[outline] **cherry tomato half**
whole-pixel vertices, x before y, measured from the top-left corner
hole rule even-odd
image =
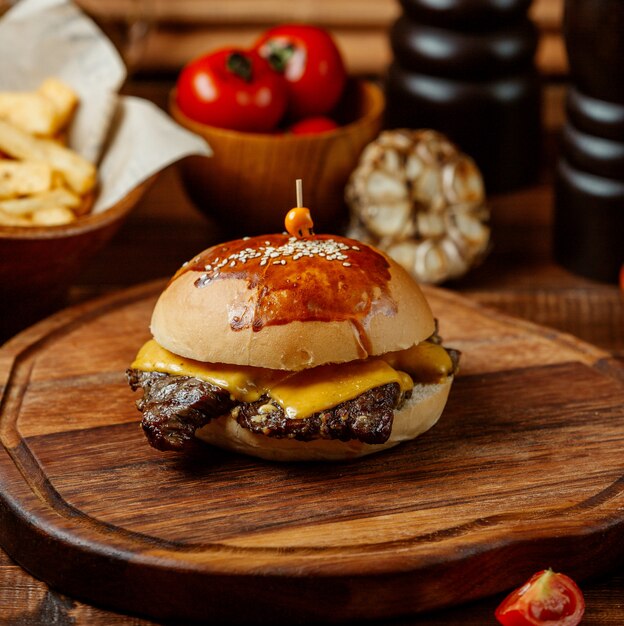
[[[343,92],[346,80],[346,72],[340,52],[329,33],[323,29],[307,25],[282,25],[268,30],[259,38],[254,47],[262,57],[266,58],[274,69],[285,77],[289,87],[289,113],[294,120],[309,116],[327,114],[337,104]]]
[[[316,134],[326,132],[338,128],[338,124],[333,120],[324,116],[316,116],[302,119],[289,127],[289,132],[299,135],[308,134]]]
[[[274,128],[285,113],[288,95],[286,83],[283,77],[272,70],[268,63],[255,52],[229,48],[205,55],[187,64],[182,71],[177,81],[176,102],[182,112],[195,121],[223,128],[254,132],[268,132]]]
[[[539,572],[534,575],[522,586],[511,593],[499,606],[495,612],[495,617],[504,626],[577,626],[582,619],[585,609],[585,603],[582,593],[574,581],[566,575],[548,569]]]

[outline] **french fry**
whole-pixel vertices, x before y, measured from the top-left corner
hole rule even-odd
[[[28,133],[38,136],[50,137],[59,133],[68,123],[78,103],[77,95],[72,89],[57,79],[49,78],[44,81],[36,92],[0,92],[0,118]]]
[[[76,93],[71,88],[61,81],[55,78],[48,78],[39,86],[38,93],[51,102],[52,102],[56,112],[56,117],[57,129],[52,134],[57,134],[59,130],[63,128],[67,125],[77,106],[78,102],[78,98]]]
[[[70,188],[78,194],[85,194],[95,187],[96,177],[96,170],[95,166],[71,150],[58,144],[52,140],[34,137],[0,119],[0,150],[17,159],[48,161],[54,169],[62,173]]]
[[[74,213],[68,208],[61,206],[51,206],[40,210],[33,214],[32,219],[33,224],[41,226],[50,226],[66,224],[76,220]]]
[[[41,193],[52,188],[52,169],[48,163],[37,161],[16,161],[5,159],[0,159],[0,199],[14,198],[18,196]]]
[[[63,207],[69,209],[79,208],[82,202],[81,197],[64,188],[58,188],[42,193],[9,200],[0,200],[0,210],[8,215],[19,216],[33,215],[38,212],[53,207]]]
[[[66,188],[65,182],[65,178],[60,172],[52,170],[51,187],[52,189],[61,188]]]
[[[28,133],[36,135],[47,136],[54,134],[57,130],[57,115],[54,103],[50,100],[37,93],[4,92],[0,94],[0,118]]]
[[[89,193],[80,197],[80,205],[76,207],[72,207],[72,211],[73,211],[76,217],[83,216],[90,213],[92,208],[95,201],[95,194],[93,191]]]
[[[0,226],[31,226],[33,222],[29,219],[18,215],[11,215],[4,212],[0,210]]]

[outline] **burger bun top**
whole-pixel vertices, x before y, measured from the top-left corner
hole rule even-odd
[[[207,249],[182,267],[172,279],[157,301],[151,321],[152,334],[159,345],[176,354],[193,360],[296,371],[330,363],[341,363],[408,348],[430,336],[436,329],[432,313],[418,285],[400,265],[379,251],[360,242],[337,236],[322,235],[296,239],[287,235],[271,235],[232,241]]]

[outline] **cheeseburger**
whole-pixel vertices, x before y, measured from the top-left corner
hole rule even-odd
[[[184,450],[198,439],[225,448],[273,460],[337,460],[373,453],[414,438],[435,424],[444,407],[457,366],[458,354],[441,346],[432,313],[419,287],[401,266],[379,251],[357,241],[333,235],[313,235],[310,228],[304,236],[280,234],[241,239],[211,247],[182,266],[159,297],[151,321],[152,338],[140,350],[127,373],[131,389],[144,391],[137,405],[143,414],[142,427],[151,445],[161,450]]]

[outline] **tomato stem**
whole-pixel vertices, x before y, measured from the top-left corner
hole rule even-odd
[[[280,45],[269,43],[269,53],[267,57],[267,60],[273,69],[282,74],[285,70],[289,60],[294,55],[295,48],[292,44]]]
[[[244,55],[238,52],[232,52],[227,59],[226,64],[227,70],[241,78],[249,84],[252,80],[252,63],[250,59]]]

